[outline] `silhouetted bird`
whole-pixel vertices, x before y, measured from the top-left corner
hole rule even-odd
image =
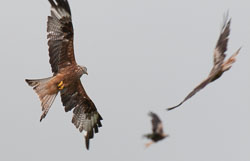
[[[144,135],[144,137],[145,137],[152,140],[152,141],[146,144],[146,147],[150,146],[151,144],[159,141],[169,136],[170,135],[165,134],[163,130],[163,125],[161,121],[157,115],[154,113],[152,112],[148,113],[150,114],[148,115],[152,117],[151,123],[152,121],[152,133]]]

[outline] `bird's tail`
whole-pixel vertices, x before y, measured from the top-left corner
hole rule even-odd
[[[54,78],[52,77],[48,77],[50,78],[38,79],[25,79],[29,86],[33,87],[33,89],[38,95],[41,102],[42,109],[43,113],[41,116],[40,121],[42,121],[43,117],[44,119],[54,101],[58,92],[54,93],[50,93],[48,88],[47,85],[51,78]]]
[[[232,65],[236,60],[236,56],[238,55],[241,48],[239,48],[232,56],[228,58],[228,60],[223,63],[222,66],[222,70],[225,71],[229,70],[232,66]]]

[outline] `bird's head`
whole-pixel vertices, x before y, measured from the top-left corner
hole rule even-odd
[[[87,74],[88,76],[87,67],[78,65],[79,73],[80,76],[84,74]]]

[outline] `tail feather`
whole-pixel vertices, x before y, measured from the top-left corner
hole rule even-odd
[[[40,121],[42,121],[42,120],[47,114],[56,97],[58,92],[57,92],[53,94],[49,94],[48,88],[46,86],[48,82],[52,77],[48,77],[50,78],[38,79],[33,79],[35,80],[28,79],[24,80],[28,83],[29,86],[33,87],[33,88],[38,95],[41,102],[42,109],[43,113],[41,116]]]
[[[43,113],[40,118],[40,120],[41,122],[43,118],[45,118],[48,112],[56,97],[57,93],[56,94],[50,95],[45,95],[48,97],[46,99],[42,100],[42,109]]]

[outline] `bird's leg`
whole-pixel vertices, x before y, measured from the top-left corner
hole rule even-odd
[[[58,85],[58,87],[61,91],[64,87],[63,81],[62,80]]]
[[[147,148],[151,145],[153,144],[152,140],[151,142],[145,144],[146,149]]]

